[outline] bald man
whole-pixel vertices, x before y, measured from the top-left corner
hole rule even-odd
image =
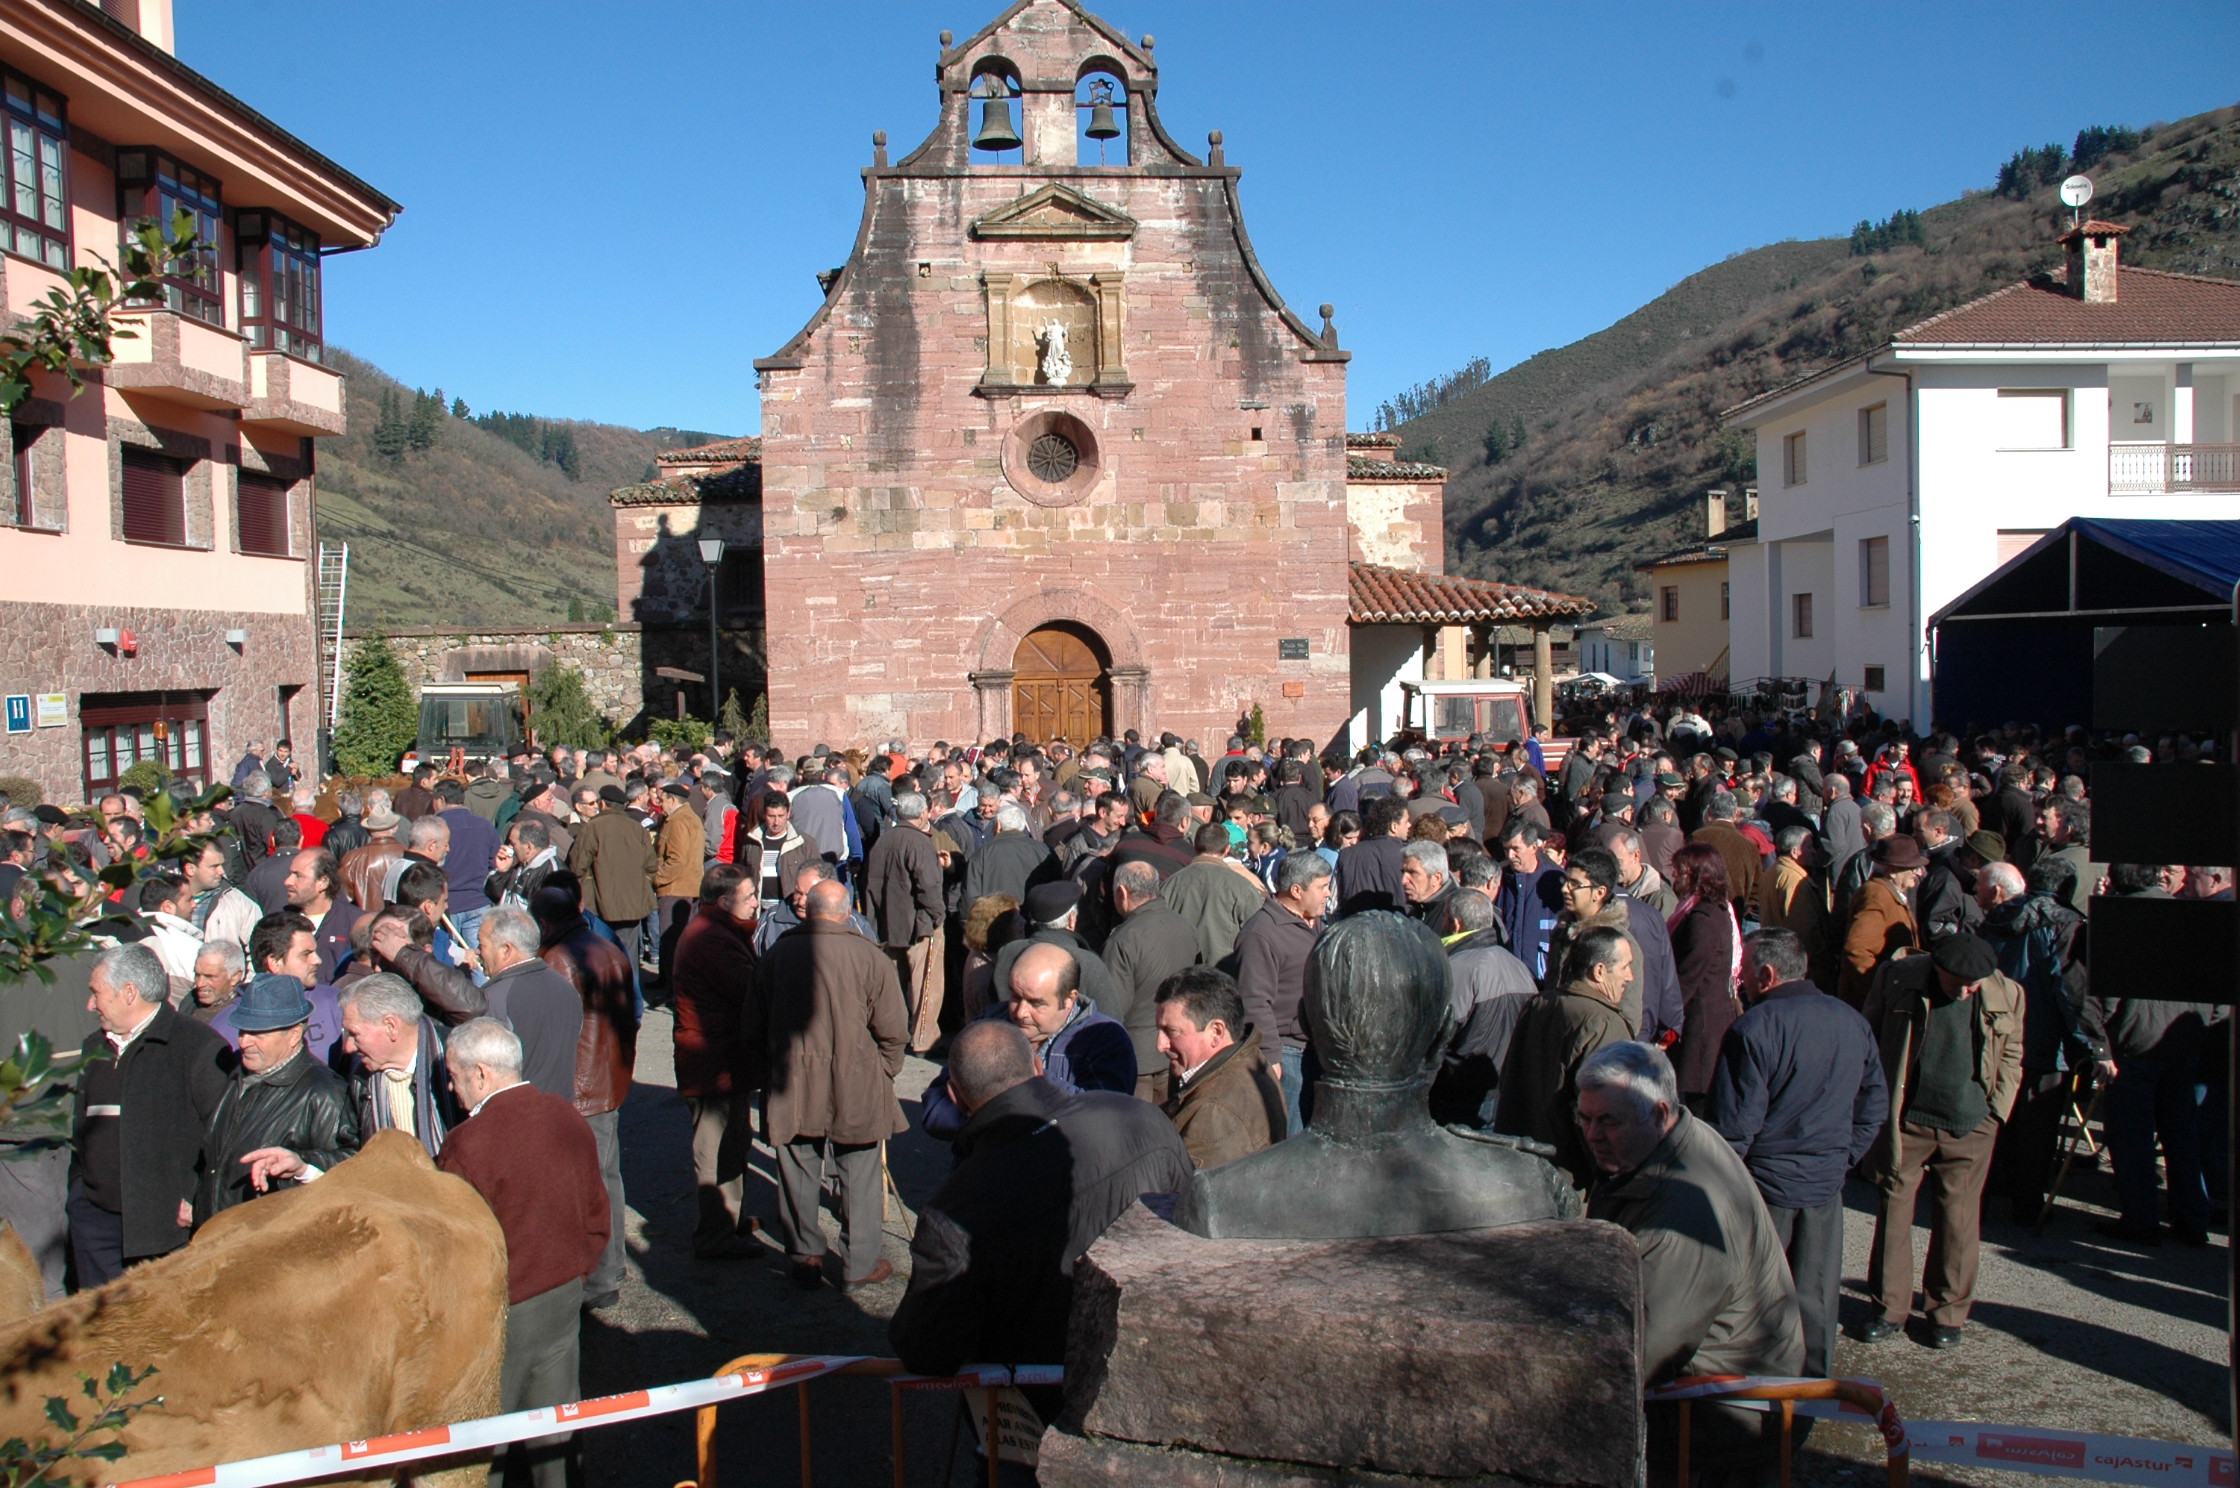
[[[1125,1026],[1099,1010],[1094,1000],[1081,994],[1080,966],[1070,950],[1060,945],[1034,942],[1021,953],[1010,969],[1010,999],[983,1014],[985,1020],[1008,1020],[1025,1035],[1047,1078],[1063,1092],[1106,1091],[1134,1094],[1138,1075],[1134,1044]],[[921,1110],[921,1125],[929,1135],[954,1139],[965,1123],[966,1114],[953,1098],[946,1073],[927,1088]]]
[[[892,1263],[881,1257],[884,1207],[878,1148],[885,1139],[906,1129],[893,1084],[904,1063],[909,1023],[893,963],[878,945],[852,927],[848,888],[835,880],[817,883],[805,897],[805,924],[773,945],[757,973],[758,996],[745,1017],[760,1024],[742,1028],[743,1038],[766,1038],[769,1057],[767,1136],[777,1153],[781,1228],[796,1285],[814,1289],[826,1279],[826,1243],[820,1222],[821,1188],[828,1163],[835,1173],[844,1217],[844,1256],[834,1283],[846,1289],[884,1282],[893,1275]]]

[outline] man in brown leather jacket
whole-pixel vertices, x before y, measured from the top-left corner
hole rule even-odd
[[[618,1120],[633,1078],[638,1019],[630,965],[621,948],[592,928],[582,912],[580,879],[570,870],[555,870],[538,890],[530,909],[543,933],[542,960],[574,986],[584,1002],[584,1019],[577,1050],[574,1104],[592,1128],[610,1203],[610,1232],[604,1253],[585,1286],[587,1310],[605,1307],[617,1300],[624,1271],[623,1228],[624,1189],[620,1169]]]

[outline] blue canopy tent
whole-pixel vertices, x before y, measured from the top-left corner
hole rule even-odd
[[[2094,631],[2102,626],[2230,626],[2240,571],[2240,520],[2160,520],[2075,518],[2052,530],[1930,618],[1936,720],[1955,731],[2019,720],[2051,728],[2092,723]],[[2202,678],[2205,686],[2231,687],[2231,678]]]

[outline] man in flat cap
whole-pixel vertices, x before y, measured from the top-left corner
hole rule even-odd
[[[2021,1087],[2025,991],[1999,970],[1993,946],[1969,931],[1934,939],[1928,955],[1902,954],[1877,971],[1862,1012],[1878,1033],[1889,1092],[1889,1119],[1861,1168],[1883,1193],[1868,1280],[1880,1312],[1859,1334],[1862,1342],[1880,1342],[1906,1326],[1913,1293],[1912,1228],[1917,1196],[1925,1175],[1930,1189],[1932,1233],[1922,1279],[1927,1344],[1940,1349],[1959,1346],[1970,1310],[1978,1266],[1982,1197],[2000,1127],[2011,1113]]]
[[[205,1166],[196,1203],[197,1223],[267,1192],[315,1179],[355,1153],[360,1144],[360,1123],[345,1082],[307,1049],[306,1031],[315,1009],[303,983],[293,975],[266,974],[253,977],[228,1012],[239,1039],[239,1064],[212,1117],[205,1146]]]

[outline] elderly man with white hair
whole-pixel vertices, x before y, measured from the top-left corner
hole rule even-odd
[[[500,1222],[507,1249],[508,1306],[500,1410],[510,1412],[573,1402],[579,1398],[580,1322],[585,1280],[604,1252],[610,1226],[608,1201],[591,1129],[569,1100],[539,1090],[524,1078],[522,1046],[514,1034],[494,1019],[477,1018],[453,1031],[445,1053],[449,1082],[466,1116],[444,1144],[438,1166],[472,1184]],[[518,1446],[536,1488],[566,1488],[571,1435],[534,1438]]]
[[[181,1008],[195,1021],[208,1024],[234,1002],[247,975],[247,958],[243,945],[230,940],[210,940],[203,944],[194,961],[192,1000]]]
[[[228,1086],[228,1049],[219,1035],[168,1006],[168,975],[154,951],[139,943],[104,951],[90,970],[88,1007],[101,1025],[83,1044],[72,1132],[75,1159],[68,1208],[80,1289],[91,1289],[119,1276],[128,1264],[164,1255],[188,1242],[204,1134]]]
[[[1641,1378],[1646,1386],[1694,1375],[1796,1375],[1804,1362],[1804,1341],[1797,1298],[1782,1247],[1745,1165],[1718,1131],[1683,1108],[1670,1060],[1654,1046],[1629,1041],[1608,1045],[1588,1057],[1577,1070],[1578,1120],[1588,1151],[1603,1176],[1589,1192],[1587,1216],[1616,1223],[1632,1234],[1641,1253]],[[1710,1479],[1771,1482],[1779,1445],[1779,1415],[1697,1401],[1692,1412],[1691,1464]],[[1653,1404],[1648,1410],[1650,1483],[1675,1480],[1677,1408]]]
[[[443,1044],[440,1027],[424,1013],[420,995],[407,981],[391,972],[364,977],[344,991],[340,1005],[345,1049],[358,1057],[351,1078],[351,1093],[358,1110],[361,1135],[369,1142],[377,1131],[396,1128],[416,1138],[432,1158],[441,1151],[446,1133],[460,1119],[442,1074]]]
[[[1060,877],[1055,854],[1031,834],[1026,809],[1006,800],[996,812],[995,834],[973,852],[965,876],[961,904],[966,907],[989,895],[1007,895],[1023,903],[1029,889]]]

